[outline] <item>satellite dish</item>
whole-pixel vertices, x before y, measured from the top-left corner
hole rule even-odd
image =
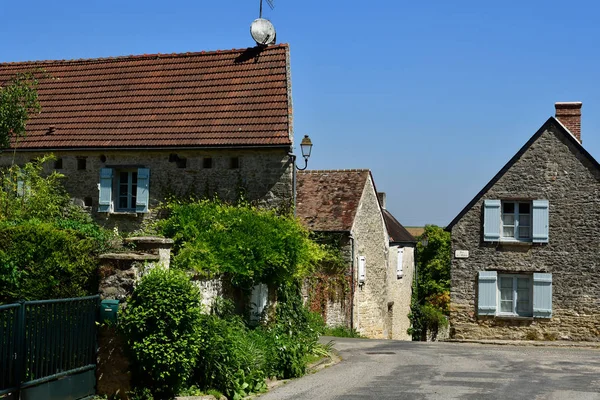
[[[276,40],[276,34],[275,29],[273,25],[269,20],[262,18],[257,18],[251,25],[250,30],[252,37],[258,45],[267,45],[274,44]]]

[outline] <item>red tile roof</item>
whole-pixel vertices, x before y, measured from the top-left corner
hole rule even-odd
[[[370,174],[369,170],[314,170],[312,171],[300,171],[297,176],[297,215],[308,228],[314,231],[351,231],[354,220],[365,185]]]
[[[161,54],[95,59],[0,63],[0,85],[3,85],[17,73],[42,68],[51,78],[41,78],[38,90],[42,113],[30,119],[27,128],[27,138],[19,140],[18,149],[159,147],[242,146],[287,146],[291,144],[291,108],[288,45],[269,46],[261,50],[256,48],[210,52],[173,54]],[[47,134],[50,125],[55,127],[55,133]]]

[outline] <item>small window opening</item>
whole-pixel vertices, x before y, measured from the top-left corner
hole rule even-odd
[[[100,161],[103,163],[105,163],[107,159],[108,158],[104,155],[101,155],[100,157]]]
[[[239,167],[239,157],[231,157],[230,162],[230,168],[233,169],[238,169]]]
[[[54,163],[54,169],[62,169],[63,167],[63,162],[62,158],[57,158]]]
[[[179,160],[179,158],[177,154],[172,153],[172,154],[169,155],[168,161],[171,162],[175,162]]]
[[[77,170],[86,170],[86,163],[87,159],[85,158],[77,158]]]
[[[203,168],[206,169],[211,169],[213,166],[213,159],[210,157],[204,157],[203,160]]]
[[[187,166],[187,159],[185,158],[178,158],[178,160],[176,162],[177,167],[180,168],[186,168]]]
[[[93,201],[91,197],[85,197],[84,200],[84,205],[87,207],[92,207],[93,203]]]

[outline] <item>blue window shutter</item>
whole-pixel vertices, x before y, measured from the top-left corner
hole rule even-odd
[[[532,241],[535,243],[548,243],[549,239],[549,204],[548,200],[533,200],[532,205],[533,206],[532,219],[533,228],[532,235]]]
[[[500,213],[501,201],[499,200],[489,200],[484,200],[484,241],[499,241],[500,237],[500,225],[501,217]]]
[[[478,284],[478,315],[495,315],[497,307],[497,271],[479,271]]]
[[[101,168],[100,171],[99,196],[99,203],[98,212],[111,212],[112,196],[112,186],[113,170],[110,168]]]
[[[137,176],[137,183],[136,206],[136,212],[144,213],[148,212],[149,196],[149,168],[139,168]]]
[[[552,273],[533,273],[533,316],[540,318],[550,318],[552,315]]]

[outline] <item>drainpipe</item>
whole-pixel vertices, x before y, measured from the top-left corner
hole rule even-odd
[[[355,270],[355,240],[352,234],[350,233],[352,262],[351,269],[351,316],[350,314],[351,329],[354,329],[354,304],[355,286],[354,282],[355,282],[354,278]]]
[[[296,166],[296,155],[294,154],[290,151],[288,154],[291,163],[292,169],[292,181],[293,203],[293,213],[295,218],[297,216],[296,201],[297,196],[296,181],[297,180],[296,173],[297,175]]]

